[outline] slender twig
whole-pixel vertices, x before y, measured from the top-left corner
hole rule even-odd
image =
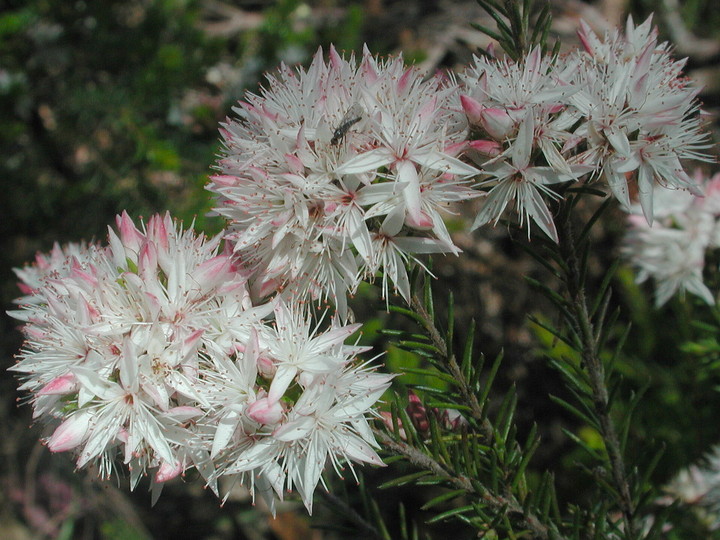
[[[635,506],[631,496],[625,466],[618,435],[610,415],[610,411],[605,369],[598,350],[598,338],[591,318],[581,274],[575,239],[569,219],[564,219],[560,228],[559,240],[561,253],[566,263],[566,285],[570,300],[570,305],[575,319],[574,324],[581,340],[581,355],[589,378],[594,408],[600,422],[600,429],[608,454],[613,482],[620,496],[620,504],[626,530],[630,538],[636,534],[634,522]]]
[[[436,476],[442,478],[455,488],[464,490],[481,498],[484,504],[501,515],[514,514],[518,516],[518,523],[532,532],[534,538],[549,538],[549,527],[544,524],[531,512],[523,507],[514,496],[511,489],[504,489],[505,496],[485,490],[480,483],[458,473],[447,465],[441,464],[425,453],[402,441],[397,440],[383,431],[375,429],[375,434],[379,442],[387,449],[406,458],[416,467],[429,471]],[[426,309],[420,297],[414,293],[410,301],[410,307],[419,317],[424,328],[455,381],[464,402],[469,405],[472,418],[477,421],[484,437],[491,445],[495,441],[496,433],[492,424],[486,416],[476,394],[469,384],[452,351],[452,346],[436,325],[434,319]],[[503,471],[503,477],[507,477],[510,471]],[[556,530],[552,538],[557,538]]]
[[[465,476],[459,475],[436,461],[431,457],[408,444],[393,438],[384,431],[377,429],[373,429],[375,437],[386,449],[403,456],[416,467],[429,471],[436,476],[442,478],[455,488],[464,490],[469,494],[473,494],[480,497],[485,505],[498,512],[518,515],[518,523],[532,532],[533,538],[542,539],[549,539],[549,529],[532,513],[523,508],[514,497],[504,497],[491,493]]]
[[[480,423],[484,435],[488,441],[493,441],[494,433],[492,426],[485,416],[482,407],[478,401],[476,393],[472,391],[449,345],[436,326],[432,318],[417,295],[413,295],[411,298],[410,306],[422,319],[423,326],[428,333],[433,344],[448,367],[450,373],[454,378],[458,386],[465,403],[469,404],[472,417]]]

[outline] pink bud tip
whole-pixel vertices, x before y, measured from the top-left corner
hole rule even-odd
[[[246,415],[253,420],[261,424],[277,424],[282,418],[283,410],[279,401],[272,402],[267,398],[261,398],[248,406],[246,410]]]
[[[155,476],[155,482],[165,482],[170,480],[176,477],[183,472],[183,468],[182,464],[178,461],[173,464],[163,461],[158,470]]]

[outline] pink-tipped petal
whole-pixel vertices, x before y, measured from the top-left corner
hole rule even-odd
[[[490,157],[495,157],[499,155],[502,151],[502,147],[500,143],[496,141],[490,140],[476,140],[468,142],[468,146],[471,148],[481,153]]]
[[[73,374],[67,374],[55,378],[38,391],[38,395],[64,395],[77,390],[77,380]]]
[[[494,139],[498,141],[504,140],[510,133],[514,126],[514,122],[511,116],[505,110],[498,108],[484,107],[480,114],[480,123],[485,131]]]
[[[125,210],[121,215],[116,217],[116,222],[120,233],[120,237],[124,246],[137,254],[141,246],[145,239],[145,235],[139,230],[137,228]]]

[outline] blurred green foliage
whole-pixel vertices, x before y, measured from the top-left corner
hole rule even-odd
[[[681,0],[677,2],[660,3],[655,0],[635,0],[628,3],[628,10],[640,20],[644,20],[648,15],[676,6],[686,26],[696,35],[707,37],[717,36],[720,25],[720,13],[716,0]],[[662,27],[663,23],[662,17],[655,16],[653,20]]]
[[[219,58],[220,44],[207,38],[195,25],[198,7],[192,2],[58,2],[36,1],[21,3],[14,11],[6,12],[0,20],[2,80],[0,87],[0,109],[9,113],[0,120],[0,150],[6,158],[0,166],[0,174],[8,180],[3,200],[3,239],[23,231],[29,249],[47,248],[49,239],[62,241],[103,236],[109,217],[123,209],[137,216],[169,208],[172,197],[185,196],[201,183],[213,155],[216,133],[198,129],[191,110],[189,119],[178,119],[174,113],[188,89],[203,86],[203,72]],[[204,206],[196,203],[189,213]]]

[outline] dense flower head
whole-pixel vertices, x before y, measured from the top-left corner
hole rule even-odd
[[[389,291],[388,280],[405,298],[409,296],[405,263],[417,254],[437,252],[458,253],[439,214],[449,203],[475,195],[464,181],[478,170],[458,159],[468,127],[464,116],[458,109],[456,84],[438,75],[425,80],[423,72],[404,65],[401,56],[380,61],[365,50],[358,64],[353,55],[346,60],[331,47],[327,63],[320,49],[307,70],[282,66],[259,95],[249,94],[236,110],[239,120],[228,120],[222,131],[226,149],[218,165],[221,174],[214,176],[207,188],[218,196],[217,212],[229,219],[228,237],[250,275],[255,290],[262,293],[280,288],[290,290],[297,298],[332,299],[343,314],[347,293],[353,293],[362,278],[373,279],[378,271],[383,271],[383,291]]]
[[[686,60],[677,61],[671,58],[668,43],[658,43],[656,28],[652,27],[650,18],[637,27],[629,17],[624,35],[617,31],[607,34],[602,41],[583,23],[579,33],[585,49],[580,54],[574,80],[582,89],[572,97],[573,103],[588,121],[577,132],[586,138],[589,148],[585,156],[598,165],[616,197],[628,207],[630,203],[629,177],[636,184],[641,207],[648,222],[653,220],[653,194],[658,188],[685,189],[700,195],[703,191],[684,170],[680,160],[691,159],[709,160],[702,150],[708,149],[707,136],[703,133],[697,97],[699,90],[681,75]]]
[[[168,216],[153,216],[139,229],[125,213],[117,219],[117,232],[110,228],[107,246],[55,248],[50,256],[38,256],[36,265],[17,272],[33,297],[10,314],[25,322],[26,342],[13,369],[24,380],[20,389],[29,393],[35,418],[58,425],[46,442],[51,451],[76,451],[78,469],[94,463],[102,476],[109,476],[120,463],[128,468],[133,488],[142,476],[153,470],[151,480],[156,496],[165,482],[194,466],[217,493],[217,478],[243,460],[256,464],[247,470],[249,482],[273,502],[270,486],[282,497],[284,482],[299,489],[308,508],[326,461],[351,460],[381,464],[366,420],[390,379],[355,360],[366,348],[343,344],[359,325],[343,326],[338,320],[312,326],[305,310],[278,300],[253,306],[244,278],[235,265],[232,252],[221,249],[219,236],[209,239],[184,229]],[[282,449],[258,465],[250,458],[259,443]],[[313,458],[313,473],[296,479],[299,464]],[[322,443],[314,442],[323,432],[308,419],[334,426]],[[311,399],[307,393],[317,394],[322,386],[323,400]],[[302,433],[291,428],[300,422],[306,428]]]
[[[705,190],[705,197],[700,197],[683,190],[656,190],[653,202],[656,219],[651,226],[644,218],[640,204],[630,207],[629,227],[622,250],[624,256],[637,268],[637,281],[642,282],[652,278],[655,283],[655,300],[658,307],[664,304],[676,293],[690,292],[710,304],[714,304],[716,295],[704,284],[703,277],[707,252],[720,247],[720,173],[706,181],[698,174],[694,181]]]
[[[684,171],[681,160],[708,158],[702,151],[708,147],[700,118],[696,90],[682,75],[683,61],[673,61],[665,43],[659,43],[650,19],[636,27],[629,18],[625,34],[616,32],[599,39],[584,22],[579,34],[584,48],[558,59],[543,55],[537,47],[518,62],[479,57],[462,76],[462,104],[471,126],[471,146],[486,175],[479,185],[490,189],[473,227],[499,219],[508,205],[514,202],[522,223],[532,220],[548,236],[557,240],[554,221],[544,199],[561,197],[551,186],[584,177],[588,180],[604,179],[615,197],[626,206],[631,206],[631,192],[636,192],[646,220],[652,224],[654,192],[660,189],[685,189],[699,195],[702,189]]]

